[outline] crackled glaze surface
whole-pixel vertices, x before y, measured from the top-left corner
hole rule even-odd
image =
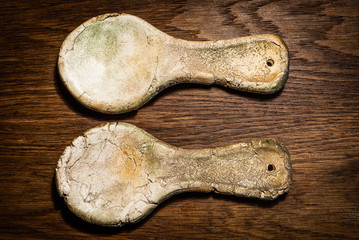
[[[58,67],[61,78],[66,86],[76,99],[86,106],[97,111],[108,113],[122,113],[137,109],[147,102],[162,89],[177,83],[192,82],[204,84],[218,84],[238,90],[262,93],[272,93],[281,89],[287,80],[288,70],[288,51],[284,43],[279,37],[269,34],[245,37],[227,40],[195,42],[176,39],[164,33],[138,17],[126,14],[105,14],[91,19],[77,28],[67,37],[62,46],[59,55]]]
[[[291,183],[291,166],[287,150],[277,141],[270,139],[241,143],[224,147],[208,149],[182,149],[166,144],[133,125],[122,123],[111,123],[91,129],[74,140],[71,146],[67,147],[60,157],[56,171],[56,178],[58,191],[72,211],[82,218],[92,223],[109,226],[120,226],[124,224],[140,220],[150,212],[163,200],[176,193],[187,191],[215,192],[247,197],[252,197],[271,200],[288,191]]]

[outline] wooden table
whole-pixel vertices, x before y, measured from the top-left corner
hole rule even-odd
[[[0,160],[1,198],[0,209],[1,239],[19,238],[66,239],[82,238],[181,239],[186,238],[223,239],[227,238],[246,239],[359,238],[359,10],[359,4],[357,0],[339,1],[177,1],[6,1],[1,4],[0,15],[0,82]],[[58,195],[54,183],[54,171],[60,154],[72,140],[86,130],[109,121],[121,121],[137,125],[163,141],[184,148],[216,147],[259,138],[275,138],[283,142],[291,153],[293,169],[293,184],[289,193],[272,202],[203,193],[190,193],[177,195],[164,202],[148,217],[139,223],[121,228],[107,228],[90,225],[72,214]],[[125,12],[141,17],[169,35],[188,40],[216,40],[265,33],[277,34],[285,40],[290,52],[290,74],[286,86],[280,93],[270,96],[261,96],[238,92],[216,86],[180,85],[167,89],[137,111],[121,115],[103,115],[87,109],[74,100],[61,83],[56,67],[59,49],[66,36],[76,27],[91,17],[109,12]]]

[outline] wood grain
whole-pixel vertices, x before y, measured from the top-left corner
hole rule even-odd
[[[1,33],[0,38],[0,150],[0,196],[0,239],[18,238],[35,239],[63,238],[146,239],[239,239],[300,239],[307,238],[326,239],[359,238],[359,12],[359,4],[356,0],[338,1],[163,1],[4,1],[0,10]],[[57,195],[53,180],[58,157],[66,146],[85,130],[107,121],[122,121],[137,125],[161,140],[179,147],[191,148],[214,147],[254,139],[270,137],[283,141],[291,153],[294,173],[292,188],[287,195],[273,202],[269,202],[218,195],[193,193],[177,195],[164,203],[143,222],[121,228],[104,228],[87,224],[72,214]],[[123,12],[139,16],[170,35],[189,40],[216,40],[256,34],[269,33],[280,35],[287,43],[290,53],[290,75],[284,90],[272,96],[261,96],[237,92],[216,86],[180,85],[165,90],[138,111],[121,115],[104,115],[86,109],[75,101],[60,82],[56,68],[58,52],[62,42],[72,30],[91,17],[109,12]]]

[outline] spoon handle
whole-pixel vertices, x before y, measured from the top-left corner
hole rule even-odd
[[[220,148],[191,150],[187,149],[177,149],[171,153],[167,153],[167,158],[165,167],[166,171],[157,178],[162,181],[175,185],[170,190],[176,192],[194,191],[207,192],[213,191],[224,194],[248,197],[253,197],[271,200],[288,191],[291,183],[291,167],[289,157],[289,153],[281,143],[272,139],[258,140],[246,143],[241,143]]]
[[[162,71],[163,75],[168,75],[167,80],[172,82],[175,78],[175,83],[182,82],[189,82],[205,84],[210,84],[215,83],[238,90],[268,94],[273,93],[281,89],[287,80],[289,64],[288,57],[288,50],[282,39],[277,36],[269,34],[237,38],[228,40],[198,42],[192,41],[187,41],[173,38],[166,42],[167,46],[164,53],[170,61],[163,62]]]

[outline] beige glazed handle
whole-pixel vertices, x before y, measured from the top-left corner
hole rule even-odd
[[[288,76],[288,50],[282,39],[275,35],[268,34],[264,35],[257,35],[226,40],[197,42],[187,41],[176,39],[167,42],[165,54],[170,61],[159,61],[164,64],[158,70],[164,69],[163,77],[167,74],[166,80],[170,82],[176,79],[176,83],[181,82],[192,82],[206,84],[218,84],[238,90],[267,94],[273,93],[281,89],[284,85]]]
[[[162,174],[158,174],[157,179],[167,179],[167,184],[172,184],[171,191],[163,195],[171,195],[175,192],[194,191],[201,191],[208,192],[213,191],[224,194],[228,194],[245,197],[251,197],[272,200],[289,190],[291,180],[289,154],[283,145],[278,141],[271,139],[264,140],[257,140],[245,143],[240,143],[224,147],[208,149],[199,149],[195,150],[175,148],[170,151],[167,150],[165,155],[162,160],[166,164],[162,164]]]

